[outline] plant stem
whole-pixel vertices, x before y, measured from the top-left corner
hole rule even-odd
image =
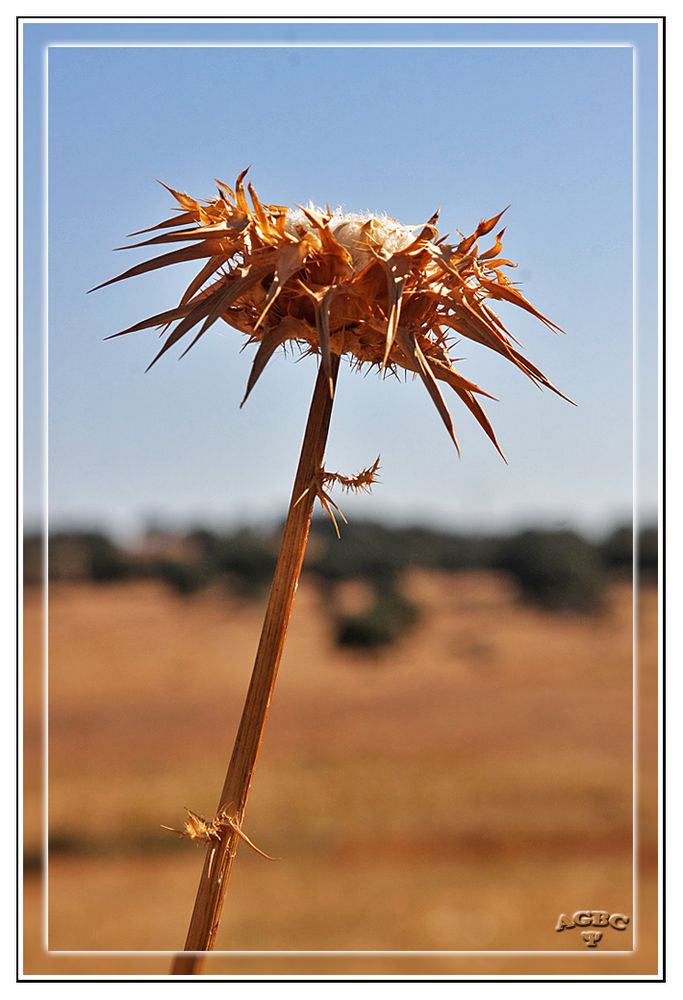
[[[322,465],[332,409],[330,386],[335,384],[339,366],[339,355],[332,355],[331,381],[321,363],[312,399],[290,503],[252,675],[216,816],[225,808],[241,827],[254,769],[262,740],[306,548],[316,493],[310,487]],[[232,866],[240,839],[238,833],[227,825],[222,828],[220,839],[209,842],[183,953],[176,955],[172,969],[173,976],[198,974],[206,952],[213,948]]]

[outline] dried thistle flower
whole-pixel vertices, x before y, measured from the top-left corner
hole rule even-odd
[[[173,974],[195,974],[201,966],[201,954],[214,947],[229,876],[240,839],[260,852],[241,829],[248,795],[273,693],[306,548],[314,502],[317,496],[337,527],[334,511],[344,516],[325,488],[336,483],[348,491],[368,490],[376,478],[380,459],[354,477],[325,471],[323,463],[340,357],[348,355],[356,366],[372,365],[385,372],[402,370],[419,375],[457,448],[455,433],[438,382],[450,385],[500,451],[498,442],[478,397],[490,395],[456,371],[450,352],[453,335],[461,335],[503,355],[539,386],[561,392],[517,350],[516,343],[489,305],[489,299],[509,302],[532,314],[553,331],[560,328],[537,311],[501,271],[513,264],[500,256],[504,229],[495,234],[493,246],[480,253],[478,240],[494,230],[503,213],[481,222],[472,235],[450,245],[436,228],[437,214],[421,227],[405,226],[385,216],[345,214],[311,207],[293,209],[262,203],[249,183],[250,205],[244,187],[245,170],[232,189],[218,181],[218,197],[203,204],[168,187],[180,206],[180,214],[133,235],[163,230],[135,247],[185,242],[189,245],[131,268],[104,285],[175,263],[205,261],[175,307],[151,317],[113,336],[156,327],[167,337],[152,363],[194,329],[188,349],[219,319],[247,335],[247,343],[258,344],[246,388],[245,401],[276,348],[290,344],[321,358],[252,676],[215,818],[209,821],[190,811],[180,836],[205,844],[207,851],[183,952],[174,959]]]
[[[249,183],[249,203],[244,188],[245,170],[238,176],[234,190],[218,180],[218,197],[205,203],[167,187],[180,206],[180,214],[131,236],[159,230],[165,231],[132,246],[137,247],[183,242],[189,245],[133,267],[97,288],[168,265],[193,260],[205,262],[176,307],[154,315],[112,336],[158,327],[168,335],[152,364],[190,332],[197,330],[185,353],[220,319],[248,336],[248,343],[258,344],[246,388],[244,403],[277,347],[293,343],[308,354],[319,354],[332,393],[331,356],[348,354],[354,363],[392,371],[400,369],[419,375],[458,450],[454,427],[438,384],[443,381],[456,392],[502,455],[496,436],[478,397],[495,398],[458,372],[449,353],[454,333],[502,354],[534,382],[562,395],[540,370],[520,353],[515,342],[489,304],[492,299],[510,302],[534,316],[555,332],[561,330],[527,300],[501,269],[516,266],[501,256],[503,228],[495,234],[493,246],[482,252],[478,240],[494,230],[504,212],[481,222],[473,234],[452,245],[436,228],[438,212],[422,227],[406,226],[386,216],[347,214],[311,206],[294,209],[262,203]]]

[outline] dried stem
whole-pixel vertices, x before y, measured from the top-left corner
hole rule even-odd
[[[172,975],[198,974],[205,952],[213,949],[229,877],[240,839],[238,830],[242,823],[254,769],[261,744],[307,543],[315,497],[314,491],[310,489],[300,503],[296,503],[321,468],[327,439],[332,407],[331,385],[335,385],[340,357],[332,354],[330,374],[321,363],[312,400],[288,513],[250,684],[216,815],[227,810],[237,825],[224,825],[220,838],[209,843],[183,953],[177,954],[172,967]]]

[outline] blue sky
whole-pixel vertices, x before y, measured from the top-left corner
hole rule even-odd
[[[143,373],[156,348],[153,331],[105,343],[102,338],[176,302],[194,269],[178,267],[87,294],[86,290],[146,256],[139,251],[112,253],[128,233],[166,217],[172,204],[155,177],[199,197],[212,197],[214,176],[230,182],[249,163],[254,185],[264,201],[333,203],[351,211],[376,210],[415,225],[440,208],[442,229],[467,231],[511,202],[504,245],[527,297],[568,332],[556,337],[528,316],[499,310],[527,353],[579,406],[540,392],[513,367],[470,342],[459,344],[460,370],[500,399],[487,407],[510,464],[506,466],[455,396],[448,400],[463,450],[459,460],[421,384],[361,376],[342,366],[326,465],[349,473],[382,456],[381,483],[370,497],[346,502],[346,514],[436,523],[458,530],[566,523],[597,531],[630,516],[632,501],[632,47],[560,47],[570,42],[638,45],[639,196],[638,409],[640,443],[639,496],[645,517],[656,507],[656,234],[653,215],[656,204],[656,29],[650,25],[422,25],[194,25],[32,25],[25,29],[26,195],[26,521],[38,519],[41,504],[40,429],[41,51],[49,41],[49,293],[49,492],[51,525],[94,524],[129,532],[152,520],[176,524],[252,521],[284,515],[314,377],[315,362],[279,358],[269,366],[243,411],[238,409],[251,361],[238,332],[217,327],[180,363],[172,352],[147,375]],[[364,42],[514,43],[515,47],[301,48],[296,43]],[[283,42],[292,47],[54,47],[56,43],[189,43]]]

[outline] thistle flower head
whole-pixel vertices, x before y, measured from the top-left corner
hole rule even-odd
[[[193,333],[185,352],[220,319],[245,335],[257,348],[245,391],[245,401],[276,349],[293,342],[306,353],[319,355],[325,371],[330,375],[332,354],[349,356],[355,364],[416,373],[423,382],[453,441],[458,446],[450,416],[438,383],[452,387],[500,452],[496,437],[478,397],[490,395],[457,371],[449,352],[454,335],[470,339],[504,356],[539,386],[558,392],[541,371],[519,352],[518,346],[490,305],[493,299],[509,302],[533,315],[552,330],[560,330],[524,297],[502,270],[515,265],[501,256],[503,228],[493,235],[493,245],[481,250],[479,241],[495,231],[503,212],[479,223],[473,234],[452,243],[437,229],[438,212],[422,226],[406,226],[387,216],[343,213],[310,205],[293,208],[261,202],[251,184],[245,192],[245,170],[232,188],[217,180],[218,196],[204,203],[167,187],[181,208],[176,216],[132,235],[162,231],[132,246],[155,246],[180,242],[183,246],[131,268],[99,287],[174,263],[197,261],[202,266],[175,307],[143,320],[114,336],[156,327],[167,335],[152,364],[181,339]]]

